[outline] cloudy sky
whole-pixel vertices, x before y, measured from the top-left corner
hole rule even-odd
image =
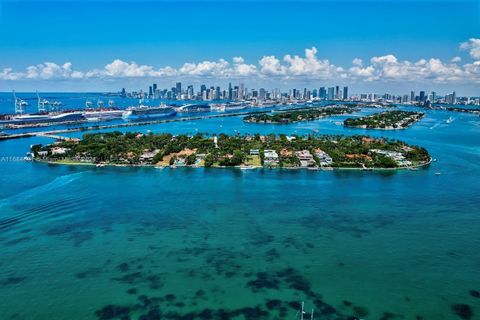
[[[403,93],[410,90],[434,90],[443,93],[454,90],[461,94],[480,96],[480,1],[310,1],[301,2],[279,1],[243,1],[205,2],[201,1],[91,2],[60,1],[50,2],[0,1],[0,90],[84,91],[115,90],[125,87],[129,90],[143,88],[153,81],[164,87],[171,87],[177,81],[195,84],[224,85],[228,82],[243,82],[249,87],[283,88],[349,85],[352,92],[384,92]]]

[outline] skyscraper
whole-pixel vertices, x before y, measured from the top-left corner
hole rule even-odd
[[[176,85],[175,89],[177,96],[181,95],[182,91],[182,87],[181,82],[177,82]]]
[[[232,100],[233,96],[233,93],[232,86],[231,82],[229,82],[228,89],[228,99],[231,100]]]
[[[187,89],[187,93],[188,99],[192,99],[194,95],[194,92],[193,85],[189,85]]]
[[[329,100],[333,100],[335,97],[335,89],[334,87],[330,87],[328,88],[328,92],[327,99]]]
[[[320,87],[319,91],[319,95],[320,99],[324,99],[323,100],[327,98],[327,93],[325,87]]]
[[[420,91],[419,96],[419,100],[420,102],[424,102],[426,100],[425,91]]]
[[[243,99],[244,97],[245,92],[244,89],[244,84],[242,83],[241,82],[239,88],[238,97],[239,99]]]
[[[415,101],[415,92],[413,91],[411,91],[410,97],[410,101],[413,102]]]
[[[266,90],[264,88],[260,88],[259,91],[259,99],[261,100],[265,100],[266,96]]]
[[[339,87],[340,86],[336,86],[335,89],[335,98],[338,99],[340,98]]]
[[[343,89],[343,100],[348,100],[349,97],[348,92],[348,86],[345,86]]]

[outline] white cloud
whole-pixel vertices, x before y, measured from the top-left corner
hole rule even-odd
[[[19,80],[76,80],[96,78],[103,79],[174,77],[190,78],[195,77],[228,78],[264,78],[272,77],[284,80],[326,80],[331,81],[346,79],[350,82],[361,81],[386,81],[448,82],[480,82],[480,39],[472,39],[461,44],[461,49],[468,50],[474,62],[461,65],[461,58],[457,56],[446,62],[436,58],[422,59],[415,62],[400,59],[392,54],[381,56],[374,56],[366,63],[360,58],[353,59],[351,67],[336,66],[327,59],[321,59],[317,56],[318,50],[314,47],[305,49],[304,56],[286,54],[282,59],[272,55],[263,56],[256,64],[247,63],[243,57],[235,55],[230,62],[224,59],[214,61],[188,62],[177,68],[169,66],[158,68],[151,66],[116,59],[107,64],[103,68],[80,71],[74,69],[72,63],[68,62],[61,64],[50,62],[29,66],[23,71],[16,71],[11,68],[0,69],[0,80],[14,81]]]
[[[354,58],[352,62],[353,65],[355,66],[362,67],[363,65],[363,60],[359,58]]]
[[[452,58],[451,61],[453,63],[458,63],[462,61],[461,57],[457,56],[456,56]]]
[[[368,81],[420,81],[440,82],[477,80],[478,74],[475,78],[475,68],[471,68],[471,72],[467,73],[464,66],[462,67],[455,63],[443,63],[440,59],[432,58],[428,60],[422,59],[416,62],[412,62],[405,60],[400,60],[392,54],[388,55],[371,58],[369,66],[364,67],[359,65],[358,61],[354,62],[354,66],[349,69],[350,76],[356,79],[362,79]]]
[[[186,63],[179,69],[179,73],[183,75],[196,76],[214,76],[221,77],[225,75],[227,69],[228,71],[229,63],[225,60],[221,58],[218,62],[212,61],[205,61],[198,63]]]
[[[267,75],[271,75],[275,76],[280,75],[285,75],[286,73],[286,67],[281,65],[281,63],[279,59],[278,59],[274,56],[264,56],[259,62],[259,64],[261,68],[260,70],[261,74]]]
[[[286,69],[289,76],[306,76],[314,78],[320,78],[324,79],[338,77],[343,70],[343,68],[336,67],[332,64],[326,59],[322,60],[318,59],[317,54],[318,50],[314,47],[309,49],[305,49],[305,58],[295,55],[296,56],[286,55],[283,60],[287,63]]]
[[[68,79],[79,79],[83,77],[83,72],[73,70],[72,62],[67,62],[62,65],[57,64],[52,62],[46,62],[44,63],[27,67],[25,73],[17,72],[18,79],[28,78],[26,79],[43,80]]]
[[[461,43],[460,48],[463,50],[468,50],[471,57],[476,60],[480,60],[480,39],[472,38],[465,42]]]

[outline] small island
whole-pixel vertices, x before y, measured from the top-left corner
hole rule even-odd
[[[348,114],[359,110],[353,107],[341,106],[343,107],[332,107],[310,108],[305,108],[294,110],[282,111],[269,114],[255,114],[249,115],[243,118],[244,122],[258,123],[262,123],[285,124],[303,121],[309,121],[327,117],[337,115]]]
[[[363,136],[317,135],[299,136],[273,135],[229,135],[221,134],[213,136],[204,134],[189,135],[153,134],[110,132],[110,133],[85,134],[82,140],[78,139],[58,142],[48,145],[32,145],[31,152],[34,161],[62,164],[81,165],[147,166],[168,167],[190,166],[195,167],[226,167],[257,168],[261,167],[327,169],[339,168],[376,169],[389,169],[412,168],[429,164],[431,158],[424,148],[417,146],[410,146],[401,141]]]
[[[353,127],[371,129],[376,129],[391,130],[404,129],[410,126],[417,121],[421,119],[425,114],[420,112],[402,111],[397,111],[389,111],[378,113],[371,115],[363,117],[357,118],[349,118],[344,121],[344,125],[348,127]]]

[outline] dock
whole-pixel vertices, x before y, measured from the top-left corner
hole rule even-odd
[[[64,129],[24,133],[0,135],[0,140],[24,138],[37,136],[38,137],[46,137],[63,141],[72,139],[59,135],[63,133],[67,133],[89,131],[117,128],[130,127],[139,127],[148,125],[152,125],[164,123],[179,122],[218,118],[231,117],[244,116],[248,115],[269,113],[272,110],[267,110],[263,111],[249,111],[224,114],[219,114],[187,117],[168,119],[162,119],[138,122],[129,122],[113,124],[97,125]]]

